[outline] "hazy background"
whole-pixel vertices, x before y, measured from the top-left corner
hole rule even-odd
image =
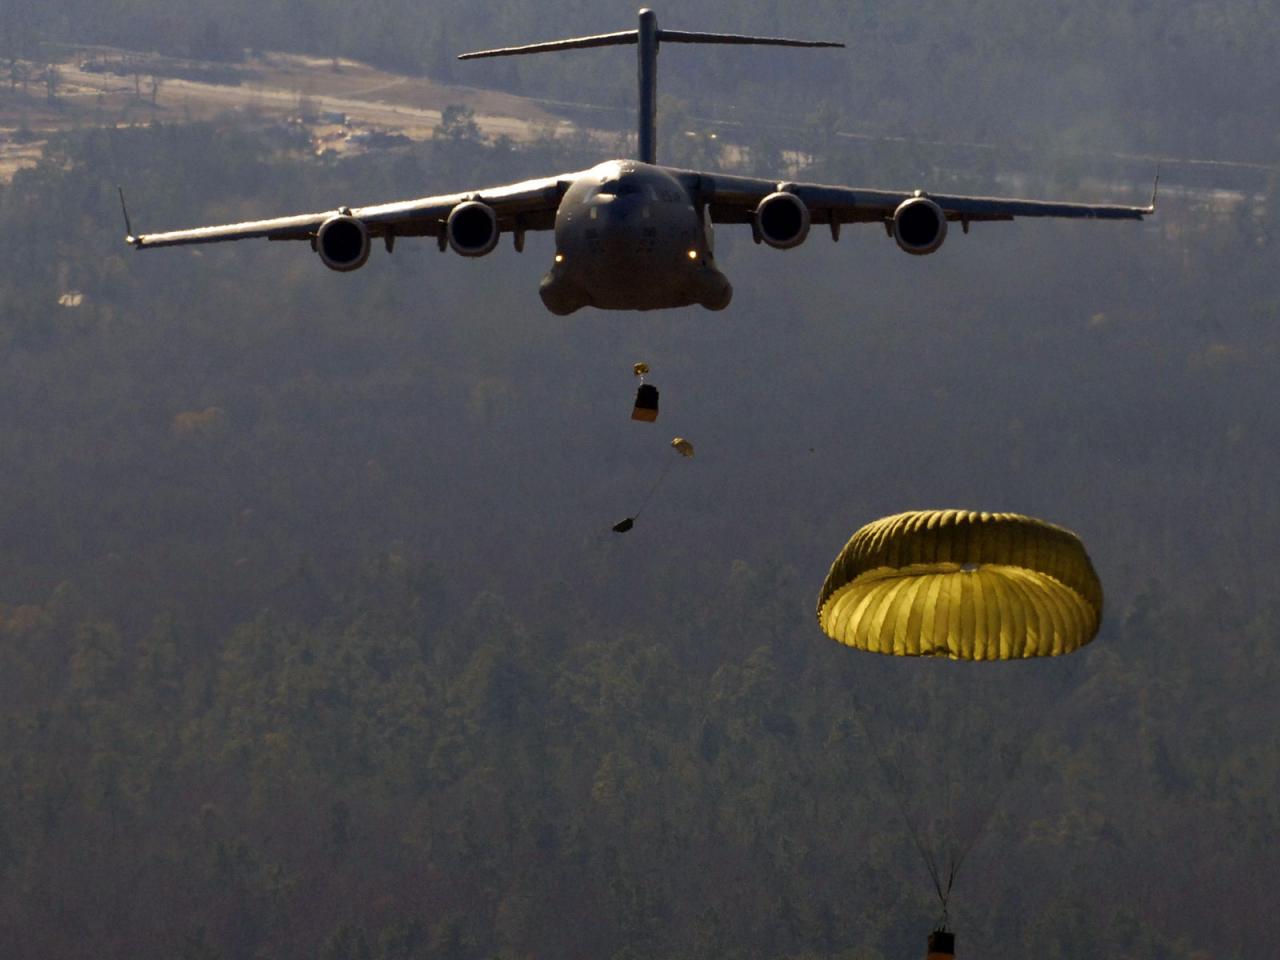
[[[639,958],[918,957],[937,904],[897,806],[962,834],[995,809],[958,882],[953,912],[962,957],[1264,957],[1280,815],[1277,685],[1277,287],[1275,277],[1276,18],[1256,3],[1089,3],[691,5],[657,11],[667,27],[843,38],[848,51],[663,50],[663,158],[828,181],[1144,204],[1164,156],[1161,212],[1145,224],[1021,222],[956,229],[936,256],[907,258],[875,227],[777,252],[722,227],[717,254],[737,293],[728,311],[550,316],[535,293],[553,251],[546,234],[472,262],[408,239],[349,276],[327,272],[305,245],[260,243],[137,254],[123,245],[115,185],[126,184],[136,228],[152,230],[449,191],[587,166],[609,155],[579,136],[493,143],[462,135],[346,160],[315,160],[304,137],[249,115],[190,125],[175,113],[78,121],[0,193],[0,916],[0,952],[9,957]],[[1008,665],[902,663],[845,650],[820,635],[811,608],[828,565],[853,530],[880,515],[922,506],[1021,511],[1072,527],[1087,544],[1108,595],[1102,634],[1084,653],[1056,662]],[[235,60],[244,46],[363,58],[385,67],[614,110],[570,109],[571,119],[629,130],[634,66],[631,50],[455,65],[456,51],[632,26],[633,5],[451,3],[33,3],[5,0],[0,65],[51,63],[67,43],[100,43]],[[695,442],[627,536],[611,534],[662,471],[674,433]],[[655,426],[627,420],[641,358],[663,394]],[[58,109],[13,81],[0,95],[13,128]],[[730,159],[707,139],[709,129],[745,147]]]

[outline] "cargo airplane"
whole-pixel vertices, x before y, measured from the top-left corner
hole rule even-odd
[[[638,29],[462,54],[460,60],[622,44],[638,47],[639,113],[637,159],[610,160],[586,170],[512,184],[397,202],[217,226],[134,235],[125,211],[127,242],[140,249],[258,238],[307,241],[328,269],[351,272],[367,263],[374,240],[381,240],[389,253],[400,237],[434,237],[440,249],[475,258],[493,252],[503,232],[511,234],[516,251],[522,250],[527,231],[554,230],[555,257],[540,286],[541,299],[552,313],[565,316],[585,306],[618,310],[647,310],[695,305],[718,311],[729,304],[733,288],[716,263],[713,250],[713,224],[748,224],[755,242],[785,250],[801,245],[814,225],[826,225],[835,241],[845,223],[879,223],[902,250],[915,256],[935,253],[946,239],[949,224],[958,221],[966,234],[971,223],[1033,217],[1139,220],[1155,211],[1155,192],[1148,207],[1037,201],[880,190],[763,179],[679,169],[656,163],[656,63],[660,45],[680,43],[757,44],[797,47],[842,47],[840,43],[659,29],[654,11],[640,9]]]

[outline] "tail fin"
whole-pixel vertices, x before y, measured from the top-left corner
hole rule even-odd
[[[656,60],[660,42],[783,46],[796,47],[843,47],[844,43],[741,35],[662,30],[658,28],[656,13],[646,8],[639,10],[639,29],[465,53],[457,59],[473,59],[635,43],[638,47],[639,112],[638,125],[638,159],[646,163],[656,163]]]

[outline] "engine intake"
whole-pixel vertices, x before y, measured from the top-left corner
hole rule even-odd
[[[370,243],[368,231],[362,221],[349,215],[335,215],[321,224],[316,237],[316,249],[325,266],[335,271],[348,272],[363,266],[369,257]]]
[[[810,226],[810,215],[807,207],[796,195],[786,192],[776,192],[762,198],[754,213],[754,226],[756,237],[772,247],[779,249],[789,249],[799,245],[806,239]]]
[[[925,255],[933,253],[942,245],[947,233],[947,221],[944,213],[937,203],[927,197],[917,196],[903,201],[894,212],[892,223],[893,238],[901,250],[913,255]]]
[[[458,254],[469,257],[476,257],[488,254],[497,246],[500,233],[495,211],[488,205],[478,201],[466,201],[454,207],[448,217],[445,228],[449,246]]]

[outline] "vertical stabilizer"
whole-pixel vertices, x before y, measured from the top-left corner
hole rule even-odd
[[[656,163],[656,97],[658,40],[659,36],[656,14],[652,10],[645,8],[639,11],[639,28],[637,33],[639,102],[638,107],[638,159],[646,163]]]

